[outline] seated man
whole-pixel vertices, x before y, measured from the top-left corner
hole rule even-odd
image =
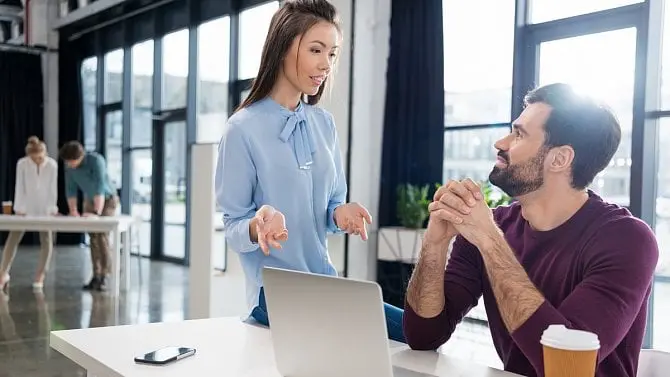
[[[611,112],[597,103],[575,94],[566,84],[553,84],[533,90],[525,97],[526,108],[514,122],[512,133],[495,143],[498,157],[489,180],[518,201],[511,205],[490,210],[482,199],[479,188],[472,180],[452,181],[437,191],[429,207],[430,218],[419,259],[408,287],[403,326],[408,343],[412,349],[435,350],[449,339],[456,326],[483,295],[493,341],[506,370],[528,376],[543,376],[542,332],[552,323],[593,332],[599,337],[601,346],[598,357],[597,376],[635,376],[647,318],[647,305],[658,254],[658,247],[653,233],[645,223],[634,217],[624,208],[608,203],[586,188],[609,163],[620,143],[621,133],[619,123]],[[449,256],[448,249],[454,236],[455,240]]]

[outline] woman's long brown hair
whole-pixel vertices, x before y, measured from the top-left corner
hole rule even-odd
[[[296,36],[303,36],[309,29],[320,21],[330,22],[340,30],[339,17],[334,6],[326,0],[286,0],[278,11],[273,15],[267,36],[263,47],[259,71],[253,82],[250,93],[235,111],[247,107],[269,95],[274,86],[285,58]],[[306,103],[313,105],[318,103],[322,95],[327,82],[326,78],[315,95],[308,95]]]

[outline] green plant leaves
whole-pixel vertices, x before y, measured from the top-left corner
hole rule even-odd
[[[415,229],[423,228],[426,221],[429,215],[428,206],[432,199],[433,193],[442,185],[439,183],[435,183],[433,191],[429,191],[431,185],[418,186],[407,183],[397,186],[397,217],[401,226],[408,228]],[[511,202],[511,198],[507,195],[499,190],[494,189],[493,185],[488,181],[480,182],[485,201],[490,208],[494,208],[501,205],[506,205]]]
[[[401,226],[408,228],[417,229],[422,228],[428,216],[429,192],[429,184],[421,187],[410,184],[404,184],[397,187],[397,215]]]

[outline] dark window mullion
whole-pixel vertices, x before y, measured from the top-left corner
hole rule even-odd
[[[229,99],[228,103],[229,105],[229,109],[228,113],[231,115],[241,102],[240,98],[241,96],[237,88],[238,79],[239,45],[240,34],[239,25],[239,9],[234,2],[232,11],[230,17],[230,44],[229,67],[229,88],[228,93]]]
[[[162,138],[163,134],[160,120],[154,119],[152,122],[152,171],[157,173],[152,175],[152,200],[151,217],[152,221],[151,232],[151,259],[162,259],[163,251],[163,226],[164,218],[163,197],[164,179],[163,174],[158,173],[164,171],[163,162],[162,160],[164,147],[162,144]],[[162,105],[163,38],[162,18],[157,12],[154,16],[155,35],[160,36],[155,38],[154,45],[154,54],[153,65],[154,63],[152,86],[152,111],[154,115],[160,113]]]
[[[132,29],[130,21],[123,22],[124,36],[124,44],[122,98],[122,125],[122,136],[121,155],[122,161],[121,194],[121,204],[122,212],[128,214],[131,212],[132,187],[132,166],[131,155],[129,151],[132,133],[131,133],[133,114],[132,78],[133,74],[132,63]]]
[[[105,53],[102,46],[102,33],[95,33],[97,61],[96,82],[96,136],[95,141],[97,151],[104,155],[104,138],[105,134],[104,117],[105,115],[103,111],[105,87]]]

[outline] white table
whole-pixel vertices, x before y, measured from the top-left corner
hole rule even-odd
[[[275,366],[270,330],[243,322],[239,317],[216,318],[148,324],[59,331],[52,332],[50,336],[50,346],[85,369],[89,377],[145,377],[224,376],[247,377],[281,377]],[[440,376],[463,377],[512,377],[514,374],[456,359],[430,351],[419,352],[410,350],[404,344],[389,341],[394,365],[420,373],[429,373]],[[166,366],[152,366],[137,364],[133,361],[134,357],[166,346],[196,347],[196,355]]]
[[[32,216],[0,215],[0,231],[41,231],[64,232],[79,232],[83,233],[94,232],[112,232],[111,242],[113,249],[111,256],[112,269],[108,287],[111,295],[118,298],[121,286],[126,290],[130,284],[130,275],[129,271],[130,259],[131,231],[137,220],[131,216],[126,215],[93,217],[47,216]],[[125,233],[122,244],[120,236]]]

